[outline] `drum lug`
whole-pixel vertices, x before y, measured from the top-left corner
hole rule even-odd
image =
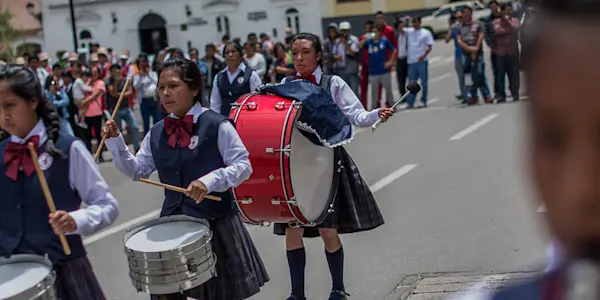
[[[248,109],[246,110],[252,111],[256,110],[258,106],[256,102],[249,102],[242,105],[244,106]],[[232,103],[231,106],[232,109],[238,108],[242,106],[241,104],[237,103]]]
[[[274,181],[275,180],[275,176],[273,175],[269,175],[269,181]]]
[[[283,148],[285,149],[266,148],[265,151],[267,153],[274,154],[272,153],[278,152],[282,152],[289,157],[290,155],[291,149],[291,145],[287,145]]]
[[[253,199],[251,198],[243,198],[239,200],[236,200],[236,202],[239,202],[243,204],[249,204],[253,203]]]
[[[286,102],[282,101],[275,103],[275,109],[277,110],[281,110],[285,109],[286,105]]]
[[[187,260],[187,266],[189,271],[193,273],[197,273],[198,269],[198,265],[196,264],[194,264],[194,258],[191,258]]]
[[[292,198],[291,199],[286,201],[287,200],[282,200],[279,198],[272,198],[271,201],[272,204],[275,205],[280,205],[282,203],[288,203],[293,205],[297,205],[296,199]]]
[[[332,213],[336,210],[334,210],[334,205],[332,202],[329,206],[328,213]]]
[[[337,173],[340,173],[344,167],[342,164],[342,162],[340,159],[337,164],[338,164]]]

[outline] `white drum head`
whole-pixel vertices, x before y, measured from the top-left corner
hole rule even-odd
[[[312,222],[316,221],[323,213],[327,206],[331,190],[335,165],[334,156],[334,149],[315,145],[310,141],[294,126],[292,133],[290,163],[290,174],[292,185],[299,209],[307,220]]]
[[[23,262],[18,262],[0,265],[0,299],[8,299],[32,288],[43,281],[52,271],[50,267],[41,263],[31,262]]]
[[[178,249],[193,243],[197,241],[210,232],[208,227],[198,222],[186,221],[176,221],[158,224],[144,229],[134,234],[125,242],[125,246],[129,249],[141,252],[160,252]]]

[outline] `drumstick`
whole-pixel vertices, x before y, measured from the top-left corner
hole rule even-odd
[[[128,90],[129,85],[131,78],[128,78],[126,81],[124,86],[121,92],[115,107],[114,109],[110,120],[112,121],[114,120],[122,102],[124,97],[125,92]],[[106,132],[102,137],[102,138],[99,144],[96,152],[94,156],[94,161],[97,161],[99,156],[102,152],[102,149],[105,143],[106,137],[107,139],[108,135]],[[96,133],[97,136],[101,133]]]
[[[44,174],[39,165],[37,152],[33,143],[29,143],[28,145],[32,160],[36,170],[37,175],[45,197],[48,206],[51,213],[56,213],[56,207],[53,199],[47,182]],[[64,252],[67,256],[71,254],[71,250],[67,240],[64,234],[60,234],[59,237]]]
[[[139,181],[145,183],[165,188],[165,189],[173,191],[182,193],[186,193],[187,190],[183,188],[158,182],[157,182],[142,178],[141,177]],[[217,201],[221,201],[222,199],[221,197],[209,195],[205,195],[204,198],[211,200]]]
[[[411,81],[406,87],[408,91],[397,101],[389,108],[391,109],[395,109],[398,105],[402,103],[404,99],[408,97],[411,94],[415,95],[421,90],[421,86],[415,81]],[[384,118],[379,118],[371,127],[373,132],[384,122]]]

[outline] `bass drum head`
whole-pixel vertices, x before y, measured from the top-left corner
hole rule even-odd
[[[0,299],[13,299],[12,297],[19,296],[19,299],[28,299],[40,293],[40,289],[35,287],[39,284],[44,285],[44,281],[51,275],[53,271],[51,263],[42,256],[28,255],[14,255],[10,258],[0,260]],[[49,284],[51,289],[53,282],[45,284]]]
[[[303,136],[301,132],[294,126],[291,137],[290,175],[295,198],[299,209],[307,220],[311,222],[317,222],[326,212],[331,201],[330,197],[333,183],[335,162],[334,149],[316,145]]]

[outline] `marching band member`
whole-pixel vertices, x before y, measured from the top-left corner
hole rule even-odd
[[[316,228],[290,227],[286,224],[275,224],[274,233],[286,236],[286,247],[292,288],[291,295],[287,300],[305,300],[304,287],[304,278],[306,259],[303,241],[303,237],[315,237],[320,235],[325,245],[325,252],[333,282],[332,290],[329,299],[334,300],[347,299],[343,278],[344,254],[339,234],[371,230],[383,224],[383,218],[374,197],[359,172],[356,165],[346,151],[342,148],[342,162],[344,167],[341,175],[338,193],[334,202],[334,211]],[[361,127],[371,127],[380,117],[386,120],[394,113],[392,109],[382,108],[370,111],[366,111],[348,84],[338,76],[333,76],[327,89],[331,93],[333,100],[354,126]],[[323,54],[321,42],[316,35],[308,33],[299,33],[293,39],[291,45],[294,66],[297,72],[295,79],[303,79],[310,80],[317,84],[328,79],[321,69],[321,63]],[[284,82],[293,78],[285,78]]]
[[[84,144],[75,138],[60,131],[60,120],[51,103],[44,98],[36,73],[24,67],[15,65],[0,68],[0,125],[0,153],[3,157],[3,162],[0,166],[0,185],[2,189],[0,196],[0,256],[10,256],[14,254],[27,254],[48,255],[54,264],[57,279],[56,283],[57,297],[63,300],[106,300],[88,259],[81,236],[91,234],[112,224],[118,216],[118,205],[92,157]],[[40,168],[45,171],[57,209],[55,213],[50,214],[44,195],[35,174],[35,169],[27,144],[31,142],[38,146]],[[58,234],[66,234],[72,253],[68,256],[63,253]],[[80,208],[82,201],[86,203],[86,208]]]
[[[237,186],[249,177],[252,172],[248,152],[235,129],[226,117],[201,106],[203,87],[201,73],[193,62],[184,58],[175,58],[165,62],[159,71],[158,94],[162,105],[169,115],[153,126],[143,140],[141,149],[135,156],[131,153],[113,120],[106,123],[109,139],[105,143],[113,155],[117,169],[133,179],[148,178],[154,171],[158,171],[161,182],[173,185],[187,187],[186,195],[166,190],[161,216],[182,214],[208,220],[213,234],[213,249],[217,257],[217,277],[198,287],[180,294],[162,295],[153,295],[152,299],[179,300],[188,297],[205,300],[245,299],[259,292],[261,287],[269,280],[266,270],[249,234],[239,218],[230,189]],[[207,193],[221,197],[223,201],[202,200]]]
[[[216,75],[214,79],[210,100],[210,109],[225,116],[229,116],[231,109],[231,104],[239,99],[243,95],[256,90],[262,83],[262,81],[258,73],[247,66],[243,61],[242,49],[240,45],[229,41],[225,46],[223,52],[227,67]]]

